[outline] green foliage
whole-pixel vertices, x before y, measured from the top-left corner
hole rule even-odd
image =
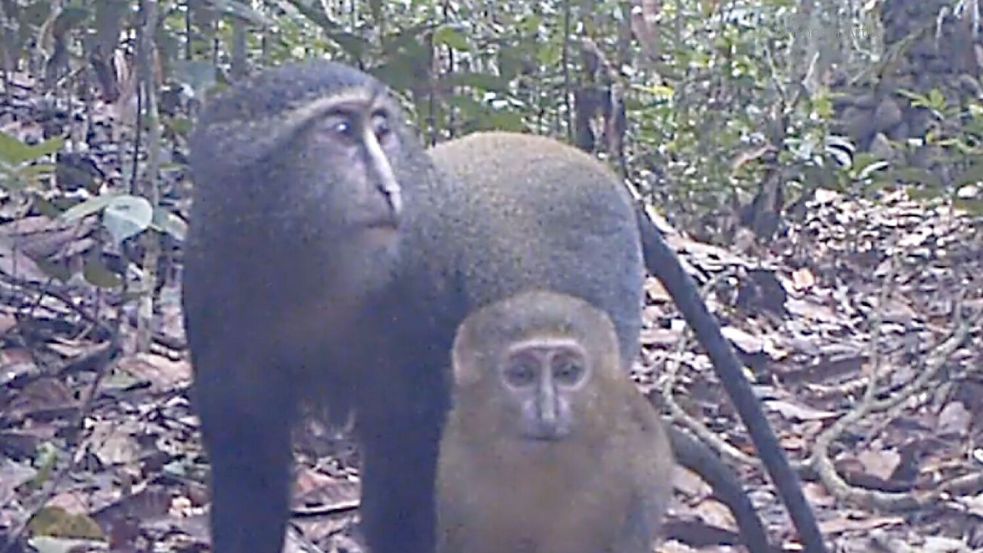
[[[97,522],[85,514],[72,514],[63,508],[56,506],[48,506],[41,509],[29,522],[29,529],[34,536],[46,536],[105,540],[105,536]]]
[[[0,187],[9,190],[23,190],[36,187],[40,179],[54,172],[54,164],[43,160],[60,150],[64,145],[64,139],[60,137],[54,138],[32,146],[26,144],[8,134],[0,132]]]
[[[66,221],[76,221],[84,217],[102,212],[102,223],[109,233],[113,241],[117,245],[149,228],[153,220],[153,206],[144,198],[137,196],[122,194],[108,194],[84,201],[74,206],[63,213],[60,217]]]
[[[976,215],[983,215],[983,192],[978,188],[983,179],[983,103],[971,102],[964,108],[951,102],[940,89],[933,89],[924,94],[909,90],[900,90],[900,94],[908,99],[913,107],[929,110],[935,123],[922,144],[909,145],[913,147],[934,146],[940,153],[940,160],[944,159],[948,169],[948,178],[944,178],[937,171],[911,166],[899,166],[887,171],[876,184],[886,186],[902,183],[913,185],[910,192],[913,197],[928,200],[947,199],[955,206]]]
[[[837,134],[837,78],[867,73],[879,52],[878,4],[838,0],[822,3],[782,0],[682,1],[567,0],[478,2],[457,0],[215,0],[207,2],[159,0],[160,26],[156,37],[163,80],[197,101],[234,78],[233,60],[245,61],[252,69],[309,57],[328,57],[366,69],[393,87],[428,143],[482,129],[503,129],[575,139],[579,114],[574,95],[588,89],[603,95],[622,89],[625,110],[624,153],[605,150],[600,130],[595,133],[596,147],[662,205],[677,223],[690,229],[733,216],[735,208],[748,204],[764,180],[779,179],[788,205],[808,198],[819,186],[871,194],[892,181],[917,182],[923,190],[940,189],[936,172],[859,152],[844,170],[835,160],[858,147]],[[55,12],[49,2],[16,1],[4,3],[17,9],[3,43],[9,60],[27,60],[36,50],[26,47],[54,36],[67,52],[71,70],[85,69],[97,44],[114,44],[123,52],[133,47],[119,30],[137,27],[141,21],[139,0],[73,0]],[[913,106],[933,112],[941,129],[927,140],[962,157],[956,183],[969,184],[980,176],[978,114],[957,112],[940,91],[905,96]],[[99,212],[113,242],[150,228],[181,237],[184,230],[174,213],[123,203],[118,191],[114,198],[98,197],[72,209]],[[23,186],[46,176],[43,150],[33,150],[25,161],[4,160],[0,175],[4,187]],[[179,109],[161,118],[172,148],[180,151],[193,119],[193,110]],[[651,7],[649,39],[641,40],[632,8]],[[589,60],[585,38],[601,52],[601,68]],[[108,206],[128,205],[125,215]],[[57,150],[61,143],[44,144]]]
[[[631,118],[638,122],[639,153],[652,152],[655,164],[670,168],[660,184],[669,184],[672,190],[658,194],[684,224],[707,213],[726,213],[734,203],[747,203],[768,171],[780,171],[790,203],[812,192],[819,183],[830,184],[839,180],[838,169],[831,165],[826,150],[833,113],[829,95],[822,86],[812,92],[800,84],[803,76],[796,58],[795,13],[789,1],[735,2],[733,10],[712,10],[705,4],[674,3],[665,18],[676,30],[660,33],[662,55],[656,65],[667,87],[635,104],[637,111]],[[748,158],[747,153],[757,151],[769,153]]]

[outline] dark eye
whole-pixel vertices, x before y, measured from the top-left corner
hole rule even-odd
[[[388,118],[384,113],[377,113],[373,115],[372,122],[374,131],[378,139],[382,140],[389,136],[393,131]]]
[[[340,135],[350,138],[354,135],[354,127],[350,121],[346,120],[341,120],[334,123],[332,127],[332,131]]]
[[[580,381],[585,373],[584,365],[577,359],[566,357],[562,357],[555,360],[553,366],[553,376],[558,383],[566,385],[575,385]]]
[[[355,136],[355,125],[349,117],[342,115],[332,115],[325,118],[322,124],[322,128],[327,132],[334,136],[343,138],[347,140],[353,140]]]
[[[531,360],[525,359],[513,359],[505,369],[504,374],[505,381],[510,385],[514,387],[526,387],[531,385],[535,382],[536,376],[536,369]]]

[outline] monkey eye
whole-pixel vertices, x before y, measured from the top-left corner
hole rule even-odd
[[[536,377],[536,368],[533,361],[528,359],[518,358],[510,360],[504,371],[504,377],[506,382],[513,387],[527,387],[535,383]]]
[[[330,134],[344,139],[350,141],[355,139],[355,125],[350,117],[345,114],[338,113],[327,116],[321,124],[321,128]]]
[[[389,120],[385,113],[379,112],[373,114],[372,121],[373,129],[378,139],[383,139],[390,135],[392,131],[392,128]]]
[[[554,378],[558,383],[570,386],[578,383],[583,377],[586,371],[584,365],[577,359],[563,356],[554,361],[552,369]]]

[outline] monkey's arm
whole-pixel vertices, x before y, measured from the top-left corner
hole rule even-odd
[[[719,379],[733,402],[786,506],[807,553],[826,553],[826,548],[814,514],[803,494],[799,478],[791,468],[787,458],[765,416],[758,400],[741,371],[741,365],[729,343],[722,335],[719,325],[700,297],[696,286],[645,211],[641,203],[636,201],[636,214],[641,236],[646,268],[661,281],[710,357]]]
[[[639,435],[630,437],[642,449],[641,454],[630,456],[631,469],[636,477],[632,514],[628,521],[628,529],[623,533],[624,539],[636,541],[642,547],[625,546],[615,551],[651,551],[651,536],[663,536],[662,523],[673,492],[673,469],[678,457],[666,430],[666,426],[655,408],[633,383],[626,381],[629,406],[632,422]]]

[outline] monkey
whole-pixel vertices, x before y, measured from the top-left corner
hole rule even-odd
[[[469,212],[467,217],[450,217],[416,226],[441,226],[427,231],[426,236],[442,235],[441,252],[445,259],[455,250],[454,275],[464,273],[464,296],[475,306],[490,301],[488,290],[509,287],[514,294],[520,282],[582,297],[607,313],[615,324],[622,347],[622,360],[632,360],[637,353],[641,314],[639,302],[624,300],[637,293],[638,275],[646,270],[661,281],[712,360],[715,371],[743,420],[768,472],[772,478],[808,553],[823,553],[827,550],[813,512],[803,494],[801,484],[772,430],[729,342],[722,335],[719,324],[701,299],[696,286],[640,204],[629,197],[622,183],[605,165],[575,148],[547,138],[504,132],[480,132],[439,144],[429,152],[443,178],[435,182],[460,183],[456,189],[475,190],[470,194],[428,194],[427,212],[453,214],[468,211],[462,204],[479,202],[472,194],[495,207]],[[641,240],[642,268],[636,259],[612,259],[611,248],[635,248],[635,235]],[[437,299],[432,292],[406,294],[426,298],[431,311],[446,314],[451,307],[450,296]],[[742,529],[755,530],[754,542],[762,544],[760,526],[743,516]],[[552,243],[543,263],[532,248],[545,239]],[[499,217],[502,228],[492,236],[484,234],[483,224]],[[517,228],[524,217],[537,220],[536,230],[528,234]],[[523,276],[509,276],[510,267],[502,260],[520,260]],[[522,207],[516,208],[494,195],[522,198]],[[629,218],[622,212],[624,200],[635,215]],[[592,287],[598,283],[610,295],[600,294]],[[673,433],[673,439],[692,441],[686,435]],[[414,269],[411,273],[435,274],[434,270]],[[410,251],[429,251],[425,247],[413,245]],[[496,244],[492,252],[482,249],[484,244]],[[716,478],[729,471],[718,466]],[[496,278],[495,285],[479,285]],[[445,321],[444,341],[450,325]],[[587,197],[577,196],[578,191],[586,191]],[[496,272],[483,269],[495,265]],[[602,200],[601,191],[611,197]]]
[[[639,221],[627,190],[604,165],[582,152],[549,139],[509,133],[482,133],[423,150],[386,88],[370,75],[335,62],[311,61],[269,69],[208,101],[189,140],[191,177],[195,185],[185,252],[183,313],[194,372],[194,398],[211,466],[213,551],[278,552],[289,511],[290,430],[304,404],[326,405],[337,418],[354,411],[361,461],[361,527],[374,552],[432,553],[435,546],[435,480],[439,440],[450,401],[450,351],[457,327],[470,311],[532,287],[580,297],[605,313],[616,329],[621,359],[627,371],[639,348],[644,267]],[[708,350],[732,352],[689,281],[682,281],[683,299],[703,308],[693,323]],[[808,551],[824,551],[808,541],[802,532]],[[670,250],[666,263],[680,264]],[[763,429],[774,437],[762,414]]]
[[[404,118],[382,84],[362,72],[340,64],[321,61],[280,67],[238,84],[205,107],[189,140],[191,176],[195,186],[184,253],[183,292],[184,321],[194,372],[193,397],[211,467],[211,521],[213,552],[280,552],[287,518],[291,453],[290,430],[306,401],[316,401],[340,419],[350,410],[354,374],[363,369],[358,336],[376,331],[367,325],[366,309],[394,277],[398,259],[398,232],[404,212],[404,189],[433,173],[432,163],[404,123]]]
[[[488,305],[467,316],[458,329],[452,348],[452,405],[440,443],[437,484],[438,553],[491,553],[500,551],[550,553],[649,553],[672,494],[673,454],[659,416],[623,370],[617,335],[609,317],[581,298],[532,289]]]

